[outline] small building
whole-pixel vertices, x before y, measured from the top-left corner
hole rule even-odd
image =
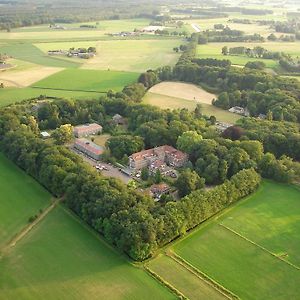
[[[121,115],[117,114],[115,114],[112,118],[114,123],[117,125],[123,125],[125,124],[125,120]]]
[[[225,131],[226,129],[234,125],[232,124],[218,121],[216,123],[216,128],[221,132]]]
[[[50,134],[46,131],[42,131],[40,134],[43,139],[47,139],[50,138]]]
[[[75,140],[74,148],[85,154],[90,157],[96,160],[100,160],[102,153],[103,155],[104,149],[104,148],[84,138],[79,138]]]
[[[160,199],[161,196],[170,192],[170,186],[165,183],[161,183],[159,184],[155,184],[150,187],[150,194],[153,198]]]
[[[92,135],[101,134],[103,129],[101,125],[94,123],[90,123],[92,124],[88,124],[77,126],[74,129],[74,133],[75,137],[79,138],[82,137],[86,137]]]

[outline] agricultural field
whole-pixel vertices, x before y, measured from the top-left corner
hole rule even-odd
[[[99,298],[106,299],[177,299],[172,293],[142,269],[131,264],[113,249],[101,240],[75,217],[59,206],[53,210],[7,253],[0,260],[0,276],[1,288],[0,299],[31,299],[95,299]]]
[[[273,69],[278,67],[279,65],[278,61],[267,59],[251,58],[247,56],[234,55],[230,55],[226,56],[222,55],[222,47],[227,46],[230,48],[242,46],[246,47],[253,48],[257,46],[261,46],[268,50],[273,51],[279,51],[287,53],[295,57],[300,55],[300,42],[292,42],[288,43],[278,42],[267,42],[265,43],[211,43],[204,45],[199,45],[197,48],[197,58],[202,58],[229,59],[233,63],[231,64],[244,66],[248,61],[261,61],[265,63],[267,68],[271,68]]]
[[[176,82],[163,82],[151,88],[144,97],[143,100],[144,103],[157,106],[163,109],[177,109],[186,108],[190,110],[195,110],[197,103],[201,104],[203,114],[210,116],[213,115],[220,121],[230,123],[234,123],[242,117],[219,108],[211,105],[213,99],[216,98],[216,95],[207,92],[201,88],[197,86],[191,84]]]
[[[28,223],[28,219],[39,212],[39,210],[44,208],[50,205],[51,195],[37,183],[37,182],[27,175],[7,159],[0,152],[0,188],[1,192],[0,211],[0,253],[1,251],[1,247],[11,239]]]
[[[275,183],[268,181],[264,181],[256,193],[234,206],[200,227],[183,239],[175,243],[171,249],[189,264],[241,298],[246,299],[296,299],[300,291],[299,283],[300,277],[299,235],[300,227],[300,205],[299,201],[300,191],[298,187]]]
[[[129,72],[113,71],[88,70],[70,69],[66,69],[47,78],[35,83],[33,87],[45,89],[62,90],[74,91],[95,92],[99,92],[104,93],[109,90],[120,91],[124,88],[123,87],[129,84],[136,82],[139,75],[138,73]]]
[[[167,39],[165,40],[159,39],[157,40],[118,40],[100,41],[78,42],[46,43],[41,43],[34,45],[46,54],[50,50],[62,49],[67,50],[73,47],[78,48],[82,47],[87,48],[91,46],[96,47],[97,53],[94,58],[86,60],[79,60],[82,64],[81,68],[87,69],[128,71],[135,72],[143,72],[149,69],[155,69],[161,66],[168,65],[174,65],[177,61],[181,53],[176,53],[172,50],[185,42],[179,39]],[[72,58],[73,62],[78,61],[78,58]]]

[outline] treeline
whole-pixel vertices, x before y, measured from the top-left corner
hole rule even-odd
[[[255,33],[251,35],[246,35],[243,31],[230,29],[227,25],[226,27],[220,30],[207,30],[203,32],[199,33],[194,33],[193,35],[197,36],[198,43],[201,44],[205,44],[209,42],[263,42],[266,40],[259,34]]]
[[[65,204],[86,222],[110,242],[136,260],[144,260],[153,254],[157,249],[199,224],[228,205],[249,194],[255,190],[259,184],[260,177],[253,169],[243,170],[221,185],[207,192],[201,191],[196,191],[177,202],[170,201],[165,205],[157,204],[149,197],[133,191],[117,180],[112,178],[104,178],[88,165],[84,163],[81,158],[66,148],[54,145],[38,137],[38,125],[34,118],[29,114],[29,105],[2,109],[0,119],[0,131],[1,149],[5,155],[38,181],[57,197],[63,197]],[[111,112],[118,107],[117,102],[114,107],[108,106]]]

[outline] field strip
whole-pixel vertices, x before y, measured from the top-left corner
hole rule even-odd
[[[59,199],[56,199],[49,207],[38,216],[36,220],[35,220],[27,226],[19,233],[3,248],[3,252],[7,251],[11,248],[12,248],[24,237],[41,221],[54,209],[59,201]]]
[[[150,269],[147,265],[144,265],[144,268],[150,275],[152,277],[156,280],[158,281],[167,288],[180,299],[189,300],[189,298],[188,298],[175,287],[171,284],[165,280],[155,272]]]
[[[31,86],[31,88],[35,89],[52,90],[57,91],[61,91],[78,92],[82,92],[95,93],[99,93],[103,94],[107,93],[107,91],[103,91],[89,90],[81,90],[75,89],[75,90],[59,88],[51,88],[36,86]]]
[[[166,254],[166,255],[175,261],[201,280],[204,281],[228,299],[240,299],[239,297],[229,290],[223,286],[198,269],[196,268],[180,256],[172,251],[173,252],[167,253]]]
[[[245,237],[232,229],[220,223],[218,223],[218,225],[224,228],[234,234],[238,236],[243,239],[259,248],[265,252],[266,252],[276,258],[285,263],[298,270],[300,270],[300,267],[299,267],[275,254],[270,251],[262,246]]]

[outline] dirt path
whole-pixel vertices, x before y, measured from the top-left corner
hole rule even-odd
[[[3,248],[2,252],[4,253],[11,249],[12,248],[24,237],[41,221],[55,208],[58,203],[59,203],[60,199],[55,199],[52,204],[39,215],[36,220],[29,224],[23,229]]]
[[[201,32],[201,29],[199,25],[195,24],[191,24],[192,28],[197,32]]]

